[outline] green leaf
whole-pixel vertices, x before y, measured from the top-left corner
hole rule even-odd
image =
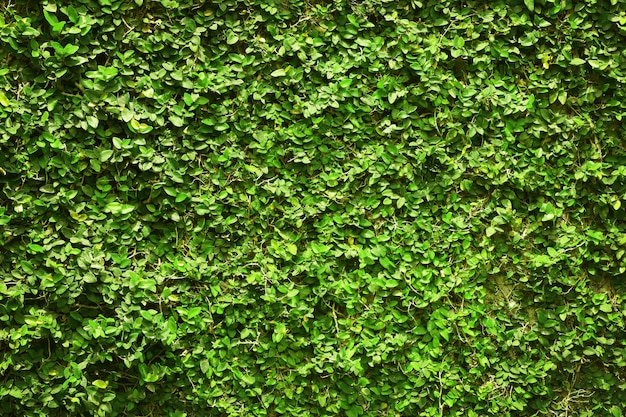
[[[211,368],[210,362],[207,360],[205,359],[200,361],[200,368],[203,374],[207,374]]]
[[[48,7],[49,8],[44,8],[43,13],[46,20],[51,26],[53,26],[57,25],[59,21],[58,20],[54,14],[49,13],[49,11],[53,13],[57,10],[52,10],[52,8]],[[56,8],[56,4],[55,7],[53,8]]]
[[[130,213],[135,210],[136,207],[134,205],[118,203],[119,202],[111,202],[105,206],[105,211],[117,215],[124,215]]]
[[[99,66],[97,71],[89,71],[86,73],[87,77],[96,79],[104,81],[109,81],[115,78],[118,73],[118,69],[114,67],[109,67]]]
[[[396,268],[395,264],[388,258],[387,257],[383,257],[379,259],[380,264],[386,269],[390,271],[394,271]]]
[[[98,379],[93,382],[93,385],[100,389],[105,389],[108,387],[109,383],[110,382]]]
[[[270,74],[273,77],[282,77],[287,75],[285,74],[287,74],[285,70],[281,68],[274,71]]]
[[[534,0],[524,0],[524,3],[528,9],[532,12],[534,11],[534,9],[535,3],[534,5]]]
[[[600,305],[599,309],[604,312],[607,313],[609,313],[613,311],[613,306],[610,304],[604,303]]]
[[[0,105],[4,107],[9,107],[11,103],[7,98],[4,92],[2,91],[0,91]]]
[[[43,253],[45,250],[43,246],[37,244],[31,243],[29,245],[28,243],[28,248],[32,251],[36,253]]]
[[[535,97],[534,94],[531,94],[528,98],[527,104],[526,106],[527,110],[534,110],[535,106],[534,105],[535,101]]]
[[[177,127],[181,127],[184,125],[184,121],[183,118],[180,117],[175,115],[171,115],[170,117],[169,115],[169,119],[172,124]]]
[[[316,242],[311,242],[311,247],[312,251],[316,254],[324,254],[328,252],[331,248],[330,246],[319,244]]]
[[[282,341],[284,337],[287,332],[286,325],[283,323],[279,323],[276,327],[274,331],[272,336],[272,340],[276,343],[278,343]]]
[[[21,390],[15,387],[14,387],[9,390],[9,395],[15,398],[19,399],[23,398],[23,392],[27,391],[21,391]]]
[[[191,307],[187,312],[187,318],[190,319],[191,319],[199,315],[202,310],[202,307]]]
[[[346,409],[346,416],[349,417],[357,417],[361,415],[363,411],[363,409],[359,406],[353,405],[355,406],[351,406],[347,411]]]
[[[142,310],[141,309],[140,313],[143,318],[148,321],[151,322],[153,321],[154,315],[152,311]]]
[[[100,160],[101,162],[105,162],[109,159],[110,159],[114,152],[113,150],[105,149],[100,152]]]
[[[95,129],[97,128],[99,124],[99,120],[97,117],[93,116],[86,116],[86,120],[89,126]]]
[[[578,66],[584,64],[586,61],[580,58],[573,58],[570,62],[571,65]]]
[[[51,44],[55,50],[56,54],[62,57],[66,57],[74,54],[79,48],[78,46],[70,44],[63,46],[59,43],[52,40]]]
[[[127,123],[133,120],[134,114],[135,113],[131,110],[127,108],[123,108],[121,112],[121,116],[123,121]]]
[[[612,202],[612,207],[613,205],[614,210],[619,210],[621,207],[621,200],[618,198]]]
[[[536,255],[534,259],[537,265],[551,265],[556,261],[547,256],[548,255],[539,254],[541,255]]]
[[[256,381],[255,377],[251,375],[243,374],[241,377],[242,382],[243,382],[247,385],[253,385]]]
[[[145,134],[151,132],[153,129],[153,127],[146,124],[140,122],[135,119],[132,119],[128,125],[132,131],[136,133]]]
[[[239,36],[233,32],[231,31],[230,30],[227,36],[227,43],[228,45],[232,45],[238,42],[239,40]]]
[[[295,256],[297,254],[298,250],[298,249],[296,245],[292,243],[288,243],[287,246],[287,250],[290,254]]]
[[[42,186],[39,189],[41,192],[49,194],[53,194],[57,191],[55,191],[55,187],[51,184],[46,184]]]

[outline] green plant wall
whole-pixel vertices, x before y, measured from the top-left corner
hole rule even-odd
[[[214,2],[179,0],[13,0],[0,3],[0,413],[4,416],[441,416],[622,416],[626,398],[625,269],[626,128],[622,119],[626,111],[626,3],[620,0],[404,1],[227,0]]]

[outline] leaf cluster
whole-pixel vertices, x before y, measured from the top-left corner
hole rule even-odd
[[[16,0],[0,5],[0,413],[27,416],[108,415],[227,416],[537,416],[541,415],[620,416],[626,399],[624,286],[626,230],[622,200],[626,199],[625,56],[626,4],[622,1],[518,0],[493,2],[444,0],[283,1],[83,0],[73,2]]]

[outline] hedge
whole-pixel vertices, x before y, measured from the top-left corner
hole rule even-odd
[[[623,201],[626,197],[626,2],[619,0],[288,0],[75,0],[12,0],[0,6],[0,414],[8,416],[593,416],[621,416],[626,397],[625,271],[626,227]]]

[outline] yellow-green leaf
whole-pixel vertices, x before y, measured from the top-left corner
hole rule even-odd
[[[281,77],[286,76],[286,72],[285,70],[281,68],[274,71],[270,74],[273,77]]]
[[[129,124],[130,129],[134,132],[142,134],[148,133],[153,130],[153,127],[141,122],[137,121],[136,119],[132,119]]]
[[[2,105],[4,107],[8,107],[10,106],[10,102],[6,96],[4,92],[0,91],[0,105]]]
[[[108,386],[109,383],[110,382],[98,379],[93,382],[93,385],[101,389],[106,389]]]

